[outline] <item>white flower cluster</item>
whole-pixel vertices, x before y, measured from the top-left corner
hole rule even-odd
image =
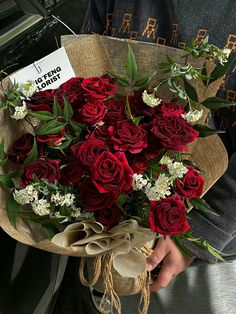
[[[190,110],[188,113],[184,114],[181,115],[181,117],[185,120],[190,123],[193,123],[197,121],[201,118],[203,114],[203,110]]]
[[[168,169],[172,177],[172,179],[181,178],[188,172],[188,169],[184,166],[182,162],[174,162],[168,165]]]
[[[160,161],[160,164],[165,165],[166,165],[171,176],[170,180],[172,181],[177,178],[181,179],[188,171],[187,167],[181,162],[179,162],[175,161],[168,156],[164,156]]]
[[[138,190],[140,190],[147,185],[148,181],[147,179],[144,179],[142,174],[137,174],[136,172],[133,176],[133,183],[132,185],[133,189],[137,191]]]
[[[12,118],[16,120],[19,120],[24,119],[27,114],[28,114],[28,110],[26,106],[26,104],[23,100],[22,105],[23,106],[17,106],[13,109],[15,109],[15,111],[13,115],[11,115],[11,119]]]
[[[69,206],[73,205],[74,199],[75,199],[75,195],[70,193],[68,193],[64,195],[61,194],[57,192],[57,193],[52,195],[51,198],[51,202],[55,204],[57,206],[61,206],[65,205],[69,207]]]
[[[50,205],[51,207],[50,203],[49,203],[44,199],[41,199],[37,200],[31,204],[32,206],[33,211],[37,214],[41,216],[48,215],[50,212]]]
[[[27,82],[26,83],[19,86],[19,90],[28,98],[32,96],[35,93],[36,89],[36,84],[34,80],[27,80]]]
[[[162,101],[162,100],[156,97],[155,98],[155,93],[149,94],[148,95],[147,90],[144,90],[143,94],[142,95],[143,102],[147,105],[153,108],[159,105]]]
[[[16,202],[22,205],[28,204],[33,202],[37,200],[38,200],[38,193],[32,185],[29,185],[25,188],[20,190],[16,190],[13,192],[13,196]]]
[[[154,186],[151,185],[151,183],[148,183],[145,189],[145,193],[150,201],[157,201],[161,199],[162,198],[167,198],[165,197],[171,194],[170,188],[171,190],[171,182],[170,177],[169,177],[164,174],[160,174],[158,178],[155,182]]]

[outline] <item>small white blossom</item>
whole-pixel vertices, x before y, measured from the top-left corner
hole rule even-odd
[[[141,174],[136,174],[136,172],[133,176],[133,182],[132,186],[134,190],[140,190],[147,185],[148,181],[147,179],[143,179],[143,175]]]
[[[223,53],[226,57],[227,59],[229,57],[231,50],[232,49],[224,48],[223,51]],[[227,61],[227,60],[226,59],[226,61]]]
[[[144,90],[143,94],[142,95],[143,102],[147,105],[153,108],[159,105],[162,101],[162,100],[156,97],[155,98],[155,93],[149,94],[148,95],[147,90]]]
[[[160,174],[158,178],[155,182],[154,186],[147,185],[146,190],[145,188],[145,193],[150,201],[157,201],[161,199],[166,198],[167,195],[168,197],[171,193],[170,188],[171,190],[171,181],[169,177],[164,174]]]
[[[28,98],[32,96],[35,92],[36,90],[36,86],[37,88],[35,81],[31,80],[27,80],[27,83],[23,84],[19,86],[20,91]]]
[[[17,203],[21,204],[22,205],[28,204],[33,202],[38,199],[38,193],[34,188],[32,185],[28,185],[27,187],[21,190],[16,190],[13,192],[13,196]]]
[[[37,127],[40,123],[41,121],[38,119],[34,117],[30,117],[32,118],[30,120],[33,126],[33,127]]]
[[[164,155],[160,161],[160,164],[162,165],[166,165],[169,166],[167,165],[172,164],[172,159],[168,156],[165,155],[165,157]]]
[[[57,193],[52,195],[51,198],[51,202],[55,204],[57,206],[61,206],[65,205],[69,207],[69,206],[73,205],[74,199],[75,199],[75,195],[70,193],[64,194],[66,195],[61,195],[61,194],[57,192]]]
[[[11,119],[12,118],[16,120],[19,120],[24,119],[27,114],[28,114],[28,110],[26,106],[26,104],[23,100],[23,105],[21,106],[17,106],[13,109],[15,109],[15,111],[13,115],[11,115]]]
[[[168,164],[168,169],[173,179],[180,178],[182,178],[188,171],[188,169],[184,166],[182,162],[174,162],[170,164]]]
[[[183,119],[190,123],[193,123],[197,121],[201,118],[203,114],[203,110],[190,110],[188,113],[184,114],[181,115]]]
[[[78,218],[81,214],[81,208],[77,208],[74,206],[72,206],[71,211],[71,217]]]
[[[50,205],[51,207],[50,203],[48,203],[45,199],[42,199],[38,200],[33,203],[32,204],[32,208],[35,213],[41,216],[48,215],[50,212]]]

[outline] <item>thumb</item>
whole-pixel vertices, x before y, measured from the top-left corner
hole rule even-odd
[[[165,240],[163,237],[159,239],[152,253],[147,259],[147,265],[148,271],[150,271],[156,267],[163,259],[167,253],[166,250],[165,244]]]

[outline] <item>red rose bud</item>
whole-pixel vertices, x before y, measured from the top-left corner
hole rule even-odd
[[[160,106],[161,112],[165,117],[180,117],[181,115],[181,114],[185,113],[184,107],[183,109],[180,105],[173,103],[162,103],[161,108]]]
[[[85,90],[87,98],[91,100],[98,99],[104,99],[110,95],[112,95],[116,93],[116,89],[115,85],[110,83],[110,81],[107,77],[103,78],[99,77],[92,77],[90,78],[85,78],[82,83],[82,88]]]
[[[102,152],[107,151],[109,150],[106,144],[103,142],[99,140],[95,139],[89,139],[87,141],[73,145],[71,148],[72,153],[75,158],[79,161],[82,167],[84,172],[90,171],[92,166],[93,166],[95,160]]]
[[[187,199],[200,197],[203,192],[204,180],[204,179],[199,172],[195,170],[193,166],[187,166],[188,170],[188,171],[183,177],[181,180],[176,180],[176,192],[181,196]]]
[[[187,144],[194,141],[200,133],[198,131],[194,130],[194,128],[180,117],[167,117],[163,116],[154,119],[152,125],[151,132],[157,137],[164,148],[178,151],[182,151],[187,149]]]
[[[124,153],[120,152],[113,154],[110,152],[102,152],[96,159],[92,168],[92,181],[95,186],[100,193],[106,193],[112,191],[118,191],[127,192],[131,188],[133,181],[133,172],[128,163]]]
[[[105,193],[100,193],[89,179],[87,179],[81,184],[80,189],[80,197],[86,208],[86,210],[91,211],[91,212],[107,208],[110,208],[118,198],[119,194],[119,192],[115,191],[113,191]]]
[[[105,107],[103,102],[99,101],[94,101],[96,102],[90,102],[83,105],[81,109],[78,110],[78,113],[81,121],[84,122],[94,125],[100,123],[104,117],[107,111],[107,110]]]
[[[61,85],[59,89],[62,91],[62,94],[72,106],[72,107],[77,108],[84,104],[85,100],[84,102],[85,97],[84,94],[84,90],[81,85],[84,79],[80,77],[73,77],[66,82]]]
[[[108,132],[109,125],[104,124],[103,126],[97,127],[93,130],[93,132],[88,134],[86,137],[88,139],[98,139],[104,142],[108,147],[113,148],[113,142],[111,141],[109,131]]]
[[[52,134],[38,135],[37,137],[37,141],[40,142],[45,143],[49,146],[51,146],[53,147],[61,145],[62,141],[66,138],[64,137],[65,133],[65,129],[63,129],[57,133]]]
[[[78,164],[78,162],[71,162],[61,169],[61,176],[59,180],[59,182],[63,185],[67,185],[76,184],[80,182],[83,175],[83,171],[82,170],[81,165]]]
[[[94,215],[95,219],[103,225],[110,227],[110,228],[114,226],[119,223],[119,220],[123,217],[123,213],[122,212],[117,206],[113,205],[112,207],[103,209],[98,211],[94,212]]]
[[[180,201],[179,197],[175,196],[176,197],[168,197],[159,201],[150,201],[150,212],[148,222],[149,220],[150,229],[155,232],[156,232],[165,236],[172,235],[176,235],[189,230],[190,228],[187,221],[185,205]]]
[[[34,137],[32,134],[28,133],[27,133],[23,135],[13,143],[13,145],[11,148],[11,152],[8,154],[8,158],[12,161],[16,163],[23,163],[28,156],[29,156],[32,151],[33,146],[34,142]]]
[[[33,111],[47,111],[52,112],[53,108],[54,96],[55,91],[53,90],[48,90],[44,91],[40,91],[35,93],[34,94],[29,100],[26,100],[26,102],[27,108],[32,110]]]
[[[148,160],[144,154],[137,154],[139,155],[130,154],[128,157],[129,162],[130,166],[132,169],[134,173],[141,174],[147,170],[148,168],[149,161]]]
[[[24,187],[30,184],[34,181],[34,179],[40,180],[44,179],[48,181],[50,183],[52,183],[59,179],[60,175],[59,166],[60,160],[47,160],[39,159],[29,164],[27,164],[24,168],[24,172],[21,179],[22,179],[21,184]]]
[[[115,124],[119,121],[123,121],[127,119],[126,115],[125,110],[126,99],[124,98],[120,99],[110,99],[104,102],[105,107],[109,108],[104,118],[104,122],[109,124],[110,125],[117,125]]]
[[[132,153],[138,153],[142,151],[142,149],[147,147],[147,131],[131,122],[129,121],[125,121],[127,122],[119,122],[118,121],[117,126],[110,126],[109,129],[108,128],[111,137],[111,141],[113,141],[114,149],[117,150],[121,151],[125,151],[129,150]]]

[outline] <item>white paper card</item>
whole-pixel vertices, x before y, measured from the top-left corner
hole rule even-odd
[[[75,74],[71,65],[68,57],[64,48],[62,47],[52,53],[22,69],[14,73],[10,76],[11,81],[20,84],[18,85],[26,84],[29,79],[35,81],[37,87],[37,91],[39,91],[58,88],[60,85],[68,80],[72,77],[75,77]]]

